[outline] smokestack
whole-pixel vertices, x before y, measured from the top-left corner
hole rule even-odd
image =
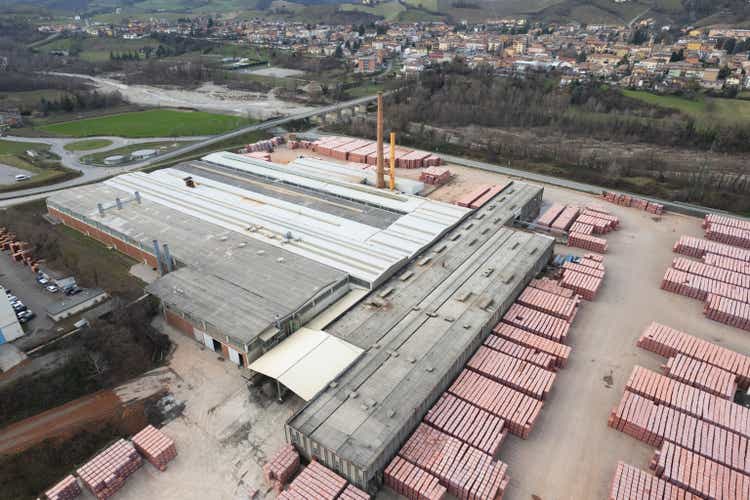
[[[396,136],[395,132],[390,132],[390,158],[389,181],[389,187],[392,192],[395,188],[395,136]]]
[[[378,92],[377,97],[377,166],[376,187],[380,189],[385,188],[384,169],[383,126],[383,109],[382,92]]]
[[[162,245],[163,249],[164,258],[166,265],[166,272],[172,272],[174,267],[174,263],[170,253],[168,245],[165,243]]]
[[[154,238],[153,245],[155,258],[157,265],[157,269],[160,276],[164,276],[165,272],[163,265],[160,248],[158,241]]]

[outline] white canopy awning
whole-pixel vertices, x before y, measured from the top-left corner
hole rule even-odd
[[[301,328],[262,356],[250,365],[250,369],[275,379],[308,402],[314,396],[352,363],[364,350],[346,342],[323,331],[306,328]]]

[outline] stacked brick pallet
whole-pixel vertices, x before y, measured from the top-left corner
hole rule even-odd
[[[663,369],[669,377],[728,400],[733,400],[737,389],[737,376],[730,372],[679,353],[669,359]]]
[[[341,160],[348,160],[361,163],[375,164],[377,146],[375,142],[370,140],[333,136],[329,136],[314,142],[302,141],[295,141],[293,148],[306,148],[325,155]],[[396,167],[413,169],[418,168],[439,166],[443,163],[439,156],[426,152],[396,146]],[[386,161],[388,161],[388,154],[386,150]]]
[[[653,476],[635,467],[619,461],[612,481],[608,500],[698,500],[698,498],[674,485]]]
[[[510,185],[510,183],[504,184],[482,186],[464,195],[457,200],[456,200],[455,204],[459,206],[475,209],[479,208]]]
[[[541,290],[553,293],[566,298],[572,298],[576,295],[574,291],[561,286],[558,281],[550,279],[545,277],[546,278],[533,279],[528,286]]]
[[[279,145],[284,143],[284,138],[280,136],[277,136],[270,139],[266,140],[259,141],[251,144],[246,145],[243,151],[244,153],[263,152],[273,152],[275,148]]]
[[[658,203],[652,202],[620,193],[603,191],[602,196],[605,200],[618,205],[623,206],[637,208],[656,215],[662,215],[664,211],[664,206]]]
[[[518,304],[514,302],[503,317],[503,322],[524,330],[561,343],[565,341],[570,325],[567,321],[555,317]]]
[[[507,434],[504,420],[492,414],[466,402],[448,393],[444,393],[436,404],[430,409],[425,417],[424,422],[441,431],[466,443],[495,458]]]
[[[682,271],[672,268],[668,268],[663,278],[661,285],[661,289],[703,301],[707,300],[709,295],[716,295],[743,303],[748,303],[750,299],[750,289],[721,282],[717,280]]]
[[[70,500],[79,496],[82,492],[81,488],[76,479],[73,475],[68,475],[66,477],[51,488],[45,491],[44,495],[47,500]]]
[[[606,253],[608,249],[607,241],[605,239],[582,233],[577,233],[571,232],[568,236],[568,245],[574,247],[599,253]]]
[[[550,226],[553,230],[554,229],[561,231],[567,231],[575,221],[579,215],[580,211],[579,207],[568,205],[564,209],[555,219]]]
[[[701,262],[694,261],[683,257],[676,257],[672,263],[672,268],[703,277],[710,278],[714,280],[744,288],[750,288],[750,275],[744,274],[714,266]]]
[[[744,262],[750,262],[750,249],[745,249],[725,244],[690,236],[683,236],[674,244],[673,251],[690,257],[701,258],[707,254],[711,254],[726,257]]]
[[[420,180],[426,184],[431,185],[440,185],[444,184],[450,180],[452,176],[452,174],[450,170],[446,168],[436,167],[429,167],[421,171]]]
[[[279,498],[291,499],[302,498],[309,499],[313,498],[323,500],[335,500],[344,491],[347,486],[347,481],[316,461],[312,461],[308,466],[303,469],[297,477],[293,480],[288,489],[281,494]]]
[[[720,368],[737,376],[738,386],[744,390],[750,386],[750,357],[736,352],[662,324],[652,322],[637,341],[637,346],[665,357],[671,357],[682,354]]]
[[[568,359],[571,351],[570,347],[560,343],[518,328],[503,322],[501,322],[493,328],[492,335],[486,340],[485,345],[491,347],[495,341],[494,338],[505,339],[521,346],[535,350],[552,357],[554,360],[554,368],[564,368],[567,364]]]
[[[450,494],[462,499],[471,498],[481,498],[492,499],[501,498],[509,481],[506,475],[507,465],[445,433],[421,423],[399,452],[399,456],[438,478]]]
[[[397,456],[384,471],[385,484],[398,493],[410,500],[444,500],[447,493],[446,488],[439,484],[438,478],[424,470]]]
[[[666,442],[656,452],[650,466],[654,471],[657,477],[700,497],[721,500],[729,500],[750,498],[750,477],[737,472],[721,464],[701,456],[685,448]]]
[[[586,224],[576,221],[571,225],[570,229],[570,233],[574,233],[578,235],[594,235],[594,226]]]
[[[370,495],[351,484],[349,484],[344,490],[338,498],[338,500],[370,500]]]
[[[706,300],[704,311],[704,315],[710,319],[738,328],[750,331],[750,304],[730,299],[719,295],[709,294]]]
[[[705,264],[745,275],[750,275],[750,262],[743,261],[709,253],[707,253],[701,258]]]
[[[550,390],[555,379],[555,374],[550,371],[494,350],[481,346],[467,363],[468,368],[495,381],[505,385],[537,399],[544,399]]]
[[[564,204],[555,203],[546,210],[542,214],[537,220],[536,222],[539,226],[550,227],[555,220],[562,212],[565,208]]]
[[[177,456],[177,452],[174,441],[162,432],[151,425],[149,425],[138,433],[132,437],[132,442],[138,452],[160,471],[165,471],[169,462]]]
[[[594,276],[589,272],[585,273],[570,269],[564,269],[561,281],[561,286],[572,290],[583,298],[590,301],[594,300],[603,281],[603,277]],[[591,271],[597,271],[593,269]]]
[[[86,487],[99,499],[109,498],[122,488],[127,478],[142,465],[142,459],[131,442],[121,439],[115,443],[77,470],[77,474],[81,479]]]
[[[712,214],[707,214],[704,219],[703,226],[706,238],[712,240],[731,245],[746,248],[750,248],[750,221],[731,217]]]
[[[263,467],[263,474],[267,484],[281,491],[281,486],[289,482],[299,468],[300,464],[300,455],[290,443],[277,451]]]
[[[506,354],[521,360],[549,370],[554,370],[557,366],[557,361],[555,356],[534,348],[524,346],[512,341],[496,335],[490,335],[485,340],[483,345],[495,351]],[[515,327],[501,323],[504,327],[515,329]]]

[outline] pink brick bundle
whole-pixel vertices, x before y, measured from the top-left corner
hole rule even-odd
[[[257,151],[259,152],[244,153],[243,156],[270,162],[271,161],[271,157],[270,153],[268,153],[261,151]]]
[[[609,232],[614,229],[611,224],[611,221],[597,217],[585,214],[580,214],[575,220],[576,223],[587,225],[593,227],[593,234],[604,234]],[[577,232],[571,228],[571,232]]]
[[[367,493],[353,485],[349,484],[344,490],[338,498],[338,500],[370,500],[371,496]]]
[[[77,470],[77,474],[87,488],[99,499],[105,499],[110,497],[122,487],[127,477],[142,465],[142,459],[131,442],[120,439]]]
[[[563,211],[565,208],[565,204],[554,203],[537,219],[536,223],[541,226],[550,227],[553,223]]]
[[[561,231],[567,231],[579,215],[580,211],[579,207],[570,205],[567,205],[565,208],[549,227]]]
[[[717,295],[741,302],[746,303],[750,300],[750,290],[711,279],[677,270],[672,268],[668,268],[662,280],[661,289],[703,301],[707,300],[709,294]]]
[[[279,145],[284,143],[284,138],[280,136],[277,136],[270,139],[266,140],[259,141],[255,143],[249,144],[245,146],[244,151],[245,153],[262,152],[273,152],[274,148]]]
[[[522,329],[542,336],[558,342],[564,342],[570,327],[570,324],[564,320],[529,308],[516,303],[513,303],[503,317],[504,322]]]
[[[428,412],[424,418],[424,422],[441,431],[493,457],[497,456],[501,445],[507,434],[504,428],[504,420],[448,393],[443,393],[440,399]]]
[[[78,497],[82,492],[82,491],[76,479],[73,475],[67,475],[66,477],[44,493],[45,497],[49,500],[69,500]]]
[[[605,274],[604,270],[582,265],[574,262],[567,261],[563,263],[563,269],[568,270],[579,273],[584,274],[597,278],[603,279]]]
[[[750,263],[747,262],[709,253],[703,255],[702,259],[705,264],[745,275],[750,275]]]
[[[698,500],[698,498],[679,488],[646,472],[619,461],[611,485],[608,500]]]
[[[476,372],[537,399],[544,399],[550,390],[555,379],[554,373],[508,355],[480,346],[476,353],[471,357],[466,366]]]
[[[750,249],[750,229],[744,229],[711,223],[705,231],[705,235],[707,239],[731,245]]]
[[[470,203],[469,207],[473,209],[477,209],[483,206],[498,194],[501,192],[511,184],[511,182],[500,185],[495,185],[491,186],[489,190]]]
[[[577,260],[576,263],[582,266],[584,266],[601,271],[605,271],[605,267],[601,260],[597,260],[586,257],[582,257]],[[592,254],[587,254],[590,255]]]
[[[571,233],[590,235],[594,234],[594,226],[586,224],[576,221],[571,225],[570,230]]]
[[[531,308],[560,318],[570,323],[577,313],[579,301],[576,299],[562,297],[556,294],[531,287],[527,287],[522,292],[515,302]]]
[[[606,253],[608,248],[607,242],[605,239],[585,234],[570,232],[568,236],[568,240],[567,244],[572,247],[580,248],[599,253]]]
[[[177,451],[174,441],[162,432],[151,425],[149,425],[134,436],[132,440],[134,446],[149,462],[161,471],[166,470],[168,462],[177,457]]]
[[[556,294],[566,298],[575,298],[575,293],[571,290],[560,286],[558,281],[543,277],[544,278],[534,279],[529,283],[529,287],[535,288],[541,290]]]
[[[303,469],[290,485],[288,491],[307,498],[334,500],[343,492],[347,485],[347,481],[316,461],[312,461],[308,466]]]
[[[453,175],[449,169],[437,167],[429,167],[421,171],[420,180],[426,184],[431,185],[442,185],[449,181]]]
[[[538,417],[542,407],[542,402],[472,371],[464,369],[450,387],[448,392],[486,411],[503,419],[506,427],[512,433],[523,438],[528,437]]]
[[[444,500],[447,492],[446,488],[439,484],[438,478],[398,456],[396,456],[387,467],[384,474],[385,484],[396,492],[410,500]]]
[[[561,281],[561,285],[572,290],[588,301],[592,301],[594,300],[602,282],[602,278],[598,278],[590,275],[582,273],[569,269],[565,269]]]
[[[615,230],[619,228],[620,221],[618,217],[612,215],[608,212],[602,212],[598,210],[594,210],[587,206],[582,212],[582,215],[585,215],[597,218],[608,222],[610,229]]]
[[[604,206],[597,204],[588,204],[585,206],[585,210],[595,212],[601,214],[611,214],[611,211]]]
[[[436,476],[451,494],[461,499],[482,499],[493,500],[501,497],[508,482],[506,464],[448,435],[425,424],[420,424],[398,453],[401,457]]]
[[[705,230],[707,228],[712,224],[716,224],[748,230],[750,230],[750,220],[741,219],[739,218],[716,214],[705,214],[702,226]]]
[[[669,377],[727,400],[733,401],[737,388],[737,376],[730,372],[679,353],[669,358],[664,368],[665,372]]]
[[[658,323],[652,322],[637,341],[637,346],[665,357],[671,357],[681,353],[725,370],[738,376],[738,382],[741,388],[746,389],[750,383],[750,357],[736,352],[678,330]]]
[[[597,253],[588,253],[583,256],[583,260],[584,259],[595,261],[599,263],[603,263],[604,261],[604,256]]]
[[[697,258],[701,258],[707,253],[713,254],[747,262],[750,262],[750,250],[741,248],[712,241],[688,236],[682,236],[675,244],[673,248],[673,252]]]
[[[682,257],[673,258],[672,267],[675,269],[692,274],[712,279],[744,288],[750,288],[750,275],[747,275],[709,265],[702,262],[698,262]]]
[[[750,437],[750,409],[702,390],[683,383],[658,373],[636,365],[633,369],[625,385],[626,390],[655,402],[666,406],[745,437]]]
[[[456,205],[468,208],[471,204],[473,202],[489,191],[491,185],[485,185],[477,188],[470,192],[463,195],[458,199],[455,202]]]
[[[361,163],[375,164],[377,144],[372,140],[333,136],[328,136],[312,143],[311,147],[316,152],[342,160],[348,160]],[[442,161],[440,157],[432,153],[404,148],[396,145],[395,152],[396,168],[421,168],[441,165]],[[388,153],[386,144],[385,158],[388,163]]]
[[[651,202],[638,198],[633,197],[629,195],[604,191],[603,194],[603,198],[608,201],[615,204],[628,207],[632,207],[640,209],[656,215],[663,215],[664,207],[662,204]]]
[[[545,369],[552,370],[556,369],[556,358],[553,356],[544,352],[524,346],[512,341],[500,337],[496,335],[489,335],[485,340],[483,345],[495,351],[503,353]],[[509,325],[505,325],[511,328],[516,328]]]
[[[665,441],[660,450],[656,451],[650,465],[658,477],[702,498],[708,498],[720,500],[728,500],[744,498],[750,498],[750,478],[719,463],[706,458],[683,447]]]
[[[278,450],[268,461],[263,467],[263,473],[267,484],[271,485],[276,481],[282,485],[288,483],[290,479],[295,475],[300,465],[300,457],[298,452],[291,444],[287,444]]]
[[[738,328],[750,331],[750,304],[743,302],[737,301],[717,295],[709,294],[704,307],[704,314],[710,319]]]
[[[508,340],[526,347],[536,350],[554,357],[556,368],[563,368],[567,365],[567,361],[571,351],[570,347],[560,343],[526,331],[503,322],[499,322],[492,330],[492,334],[484,344],[492,348],[492,337],[497,337]]]
[[[750,444],[746,438],[663,405],[657,405],[652,401],[625,390],[619,405],[613,409],[608,420],[608,425],[645,443],[658,448],[666,441],[692,450],[696,453],[745,474],[750,473],[750,457],[748,457],[748,445]]]

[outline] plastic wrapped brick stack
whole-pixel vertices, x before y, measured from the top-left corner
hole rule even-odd
[[[134,446],[151,464],[161,471],[166,470],[168,462],[174,459],[178,455],[174,441],[152,425],[149,425],[134,436],[132,440]]]
[[[410,500],[444,500],[447,493],[446,487],[440,485],[437,477],[398,456],[396,456],[386,469],[384,475],[386,484],[397,493],[405,497]]]
[[[68,475],[66,477],[44,493],[46,500],[69,500],[78,497],[82,492],[77,480],[73,475]]]
[[[300,458],[299,454],[291,444],[287,444],[276,452],[263,467],[263,472],[266,483],[273,486],[275,482],[281,485],[287,484],[300,467]]]
[[[142,465],[142,459],[131,442],[120,439],[77,470],[77,474],[87,488],[100,500],[109,498],[122,488],[128,476],[130,475]]]

